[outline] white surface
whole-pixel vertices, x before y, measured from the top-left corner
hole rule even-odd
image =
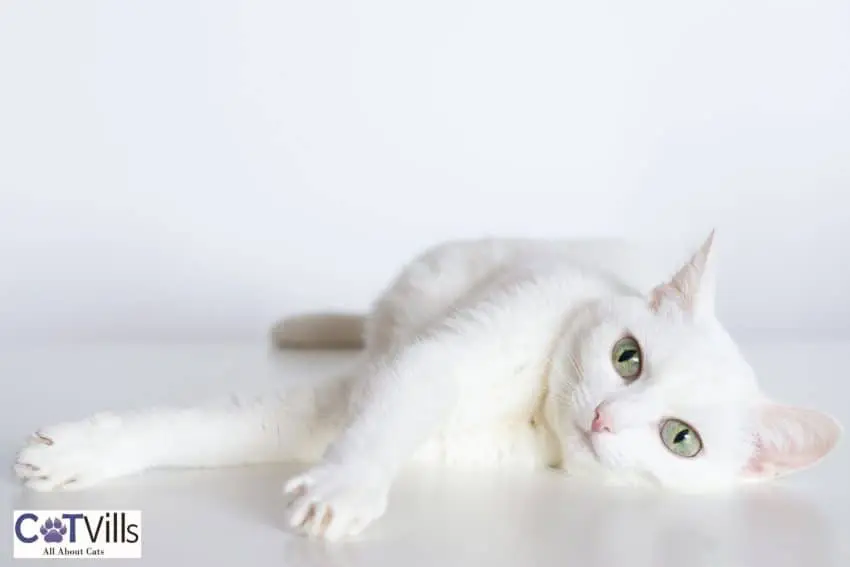
[[[732,327],[829,333],[850,330],[847,200],[850,146],[850,4],[844,0],[674,3],[657,0],[609,3],[548,0],[505,2],[474,0],[320,2],[148,0],[51,2],[5,0],[0,12],[0,335],[15,341],[40,337],[259,337],[278,313],[333,307],[360,309],[408,256],[424,245],[452,236],[634,234],[697,242],[716,224],[724,260],[720,311]]]
[[[847,480],[850,455],[844,441],[826,462],[785,482],[721,497],[680,497],[601,490],[577,484],[553,472],[510,476],[486,470],[474,475],[428,468],[405,472],[393,491],[388,514],[359,541],[335,546],[313,542],[291,535],[284,529],[280,485],[291,468],[285,466],[151,473],[118,481],[88,492],[40,494],[21,491],[9,470],[20,441],[39,425],[81,417],[100,409],[122,409],[159,403],[182,402],[240,389],[262,390],[296,380],[308,380],[341,367],[349,354],[269,354],[262,344],[223,344],[148,346],[100,345],[1,349],[0,370],[7,388],[0,402],[0,442],[7,467],[0,483],[0,499],[6,509],[49,508],[142,509],[144,520],[144,557],[141,564],[164,566],[249,564],[253,567],[424,565],[456,566],[487,565],[678,567],[753,567],[846,566],[850,560],[850,493]],[[850,424],[850,412],[841,387],[848,342],[769,342],[745,342],[744,349],[772,395],[832,412],[845,424]],[[10,513],[0,514],[0,529],[7,535],[0,539],[0,565],[10,564]]]

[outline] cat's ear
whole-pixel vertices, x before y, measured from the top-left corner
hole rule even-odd
[[[714,254],[712,250],[715,232],[713,229],[701,246],[670,280],[654,288],[650,295],[650,305],[653,310],[657,311],[669,302],[673,302],[686,312],[696,316],[713,313],[714,309],[716,282]]]
[[[842,428],[836,420],[827,414],[809,409],[764,402],[755,407],[753,439],[753,453],[743,472],[744,477],[755,480],[766,479],[797,471],[814,465],[832,451],[842,435]]]

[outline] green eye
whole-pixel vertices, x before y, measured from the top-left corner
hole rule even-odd
[[[695,457],[702,449],[702,441],[696,430],[686,423],[677,419],[667,419],[662,422],[660,430],[661,438],[665,446],[673,453],[679,456],[687,458]]]
[[[642,370],[642,355],[640,347],[636,340],[631,337],[626,337],[619,340],[614,346],[612,353],[612,363],[615,369],[624,380],[631,381],[639,377]]]

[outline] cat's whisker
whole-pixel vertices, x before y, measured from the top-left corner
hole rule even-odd
[[[584,376],[584,371],[582,366],[580,362],[573,354],[569,354],[567,358],[571,365],[574,371],[577,380],[582,380]]]

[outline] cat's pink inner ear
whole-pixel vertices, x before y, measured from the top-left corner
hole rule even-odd
[[[812,466],[832,451],[842,434],[841,428],[834,418],[817,410],[767,403],[757,408],[756,427],[754,433],[754,448],[752,456],[744,469],[744,475],[753,478],[768,478],[793,472]]]
[[[697,252],[677,272],[669,281],[658,286],[652,290],[649,300],[651,309],[658,311],[666,302],[674,302],[684,311],[693,313],[713,311],[715,286],[714,277],[714,264],[711,253],[714,237],[714,231],[712,231]]]

